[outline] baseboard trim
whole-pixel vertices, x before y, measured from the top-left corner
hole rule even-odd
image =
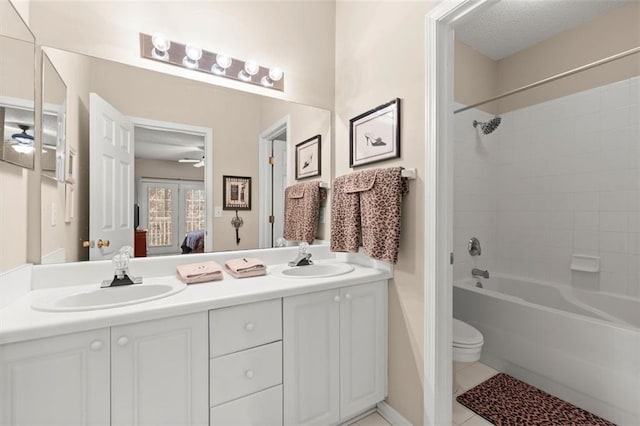
[[[377,404],[377,410],[380,415],[388,422],[393,426],[412,426],[410,422],[391,406],[384,401],[382,401]]]

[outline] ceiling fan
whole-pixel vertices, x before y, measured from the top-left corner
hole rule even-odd
[[[204,157],[203,155],[201,159],[191,159],[187,158],[179,159],[178,162],[181,163],[194,163],[193,166],[194,167],[199,168],[204,166]]]
[[[31,126],[22,124],[17,124],[17,126],[23,131],[19,133],[15,133],[10,136],[13,141],[12,147],[17,153],[27,154],[31,153],[34,149],[34,136],[27,134],[27,130],[29,130]]]

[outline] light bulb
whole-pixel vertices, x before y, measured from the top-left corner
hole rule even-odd
[[[198,61],[202,56],[202,49],[192,44],[188,44],[185,48],[185,52],[186,56],[183,59],[183,65],[191,69],[196,69],[199,65]]]
[[[273,80],[268,76],[263,76],[260,81],[263,86],[268,87],[273,87]]]
[[[244,69],[239,72],[238,76],[241,80],[246,81],[251,81],[253,75],[257,74],[259,72],[260,66],[254,61],[249,61],[245,63]]]
[[[33,152],[34,151],[34,147],[29,145],[12,145],[12,148],[17,152],[23,154],[29,154]]]
[[[226,69],[230,67],[232,63],[232,59],[224,54],[216,54],[216,60],[211,69],[212,73],[219,75],[223,75],[226,73]]]
[[[280,80],[281,79],[283,75],[283,71],[279,68],[275,67],[269,70],[269,78],[275,82]]]
[[[168,60],[168,51],[170,48],[171,44],[170,40],[161,33],[155,33],[152,37],[152,43],[154,47],[152,51],[152,57],[156,59],[164,60]]]

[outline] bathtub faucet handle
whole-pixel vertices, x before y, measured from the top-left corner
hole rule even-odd
[[[473,268],[471,272],[473,277],[481,277],[487,279],[489,279],[490,275],[488,270],[482,270],[477,268]]]

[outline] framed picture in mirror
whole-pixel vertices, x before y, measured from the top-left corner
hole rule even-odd
[[[321,174],[321,135],[317,135],[296,145],[295,150],[295,179],[298,180],[311,177],[318,176]]]
[[[69,146],[67,147],[66,160],[66,172],[65,176],[66,182],[73,183],[76,181],[77,171],[77,154],[75,149]]]
[[[251,210],[251,177],[244,177],[223,175],[223,210]]]
[[[401,100],[397,98],[389,102],[376,107],[350,120],[350,167],[358,166],[400,157],[400,108]]]

